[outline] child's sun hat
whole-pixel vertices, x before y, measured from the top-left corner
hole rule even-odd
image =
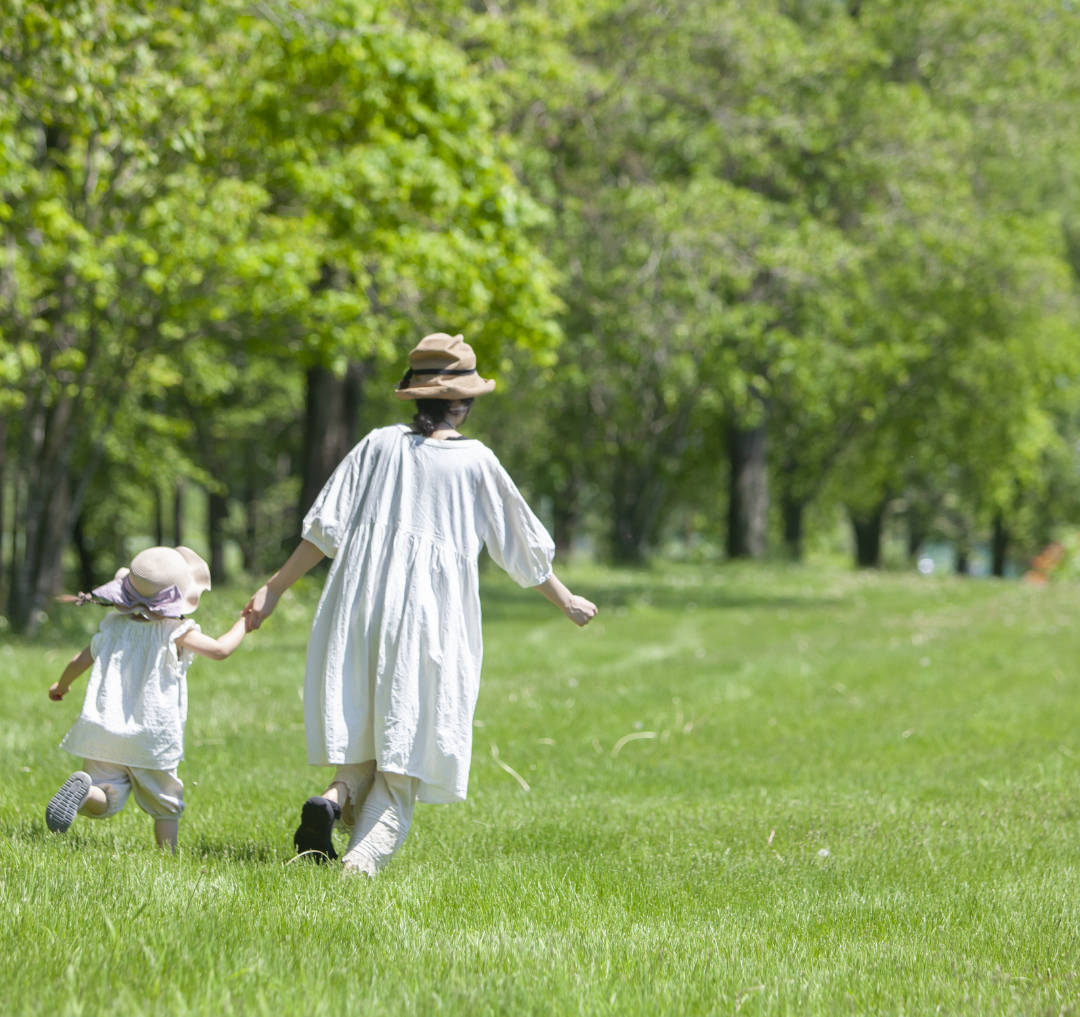
[[[111,604],[125,613],[146,614],[161,618],[178,618],[195,610],[198,606],[201,593],[211,588],[210,571],[205,561],[190,548],[153,547],[142,551],[132,560],[130,568],[120,568],[112,581],[94,589],[91,594],[79,594],[74,600],[78,603],[94,602]]]

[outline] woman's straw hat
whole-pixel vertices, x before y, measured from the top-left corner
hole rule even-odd
[[[400,399],[439,399],[452,400],[467,399],[489,393],[495,389],[495,380],[486,380],[477,375],[475,354],[471,347],[463,341],[463,335],[450,336],[444,332],[425,336],[409,355],[409,369],[396,388],[395,394]]]

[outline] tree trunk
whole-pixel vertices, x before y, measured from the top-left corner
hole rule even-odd
[[[907,550],[909,561],[913,563],[917,562],[920,549],[926,537],[926,531],[910,512],[907,518]]]
[[[761,559],[766,554],[769,501],[767,466],[767,421],[752,428],[741,428],[732,423],[727,427],[727,443],[730,466],[727,547],[728,557]]]
[[[614,557],[620,562],[635,564],[643,561],[651,529],[648,518],[651,514],[648,504],[655,495],[648,470],[623,461],[616,465],[613,481],[613,522],[612,549]]]
[[[857,511],[849,506],[848,509],[854,533],[856,552],[856,565],[860,568],[880,568],[881,559],[882,523],[888,499],[884,499],[868,511]]]
[[[579,516],[580,480],[576,469],[567,480],[562,490],[555,494],[553,510],[554,541],[556,546],[556,554],[562,562],[568,561],[572,551],[573,541],[577,532]]]
[[[223,584],[226,580],[224,552],[224,527],[228,514],[227,498],[221,494],[210,492],[208,499],[208,540],[210,551],[210,565],[211,582],[215,584]]]
[[[173,547],[184,546],[183,537],[183,515],[184,479],[180,478],[176,482],[173,499]]]
[[[998,512],[993,519],[992,546],[992,575],[999,578],[1004,577],[1007,558],[1008,547],[1010,540],[1010,534],[1006,528],[1002,514]]]
[[[159,547],[164,545],[165,538],[164,534],[163,501],[160,486],[155,485],[154,494],[154,503],[155,513],[154,520],[155,546]]]
[[[781,508],[783,520],[785,546],[792,561],[801,562],[803,555],[803,538],[804,516],[806,502],[786,493],[781,499]]]
[[[72,510],[72,480],[67,462],[47,461],[39,464],[32,495],[28,495],[23,530],[23,553],[17,570],[13,569],[9,616],[16,630],[32,636],[36,632],[39,622],[39,615],[50,595],[60,592],[63,579],[62,564],[63,553],[70,539],[69,516]]]
[[[966,576],[970,574],[970,554],[968,542],[965,539],[958,542],[955,569],[956,574]]]
[[[5,526],[6,465],[7,451],[7,417],[0,417],[0,592],[4,587],[5,573],[4,544]],[[14,531],[12,537],[12,552],[14,555]],[[0,606],[4,602],[0,598]]]
[[[50,481],[49,426],[56,418],[44,405],[44,382],[29,399],[24,419],[24,428],[19,457],[22,495],[14,525],[22,531],[21,555],[13,548],[8,614],[16,631],[22,631],[30,628],[34,612],[35,593],[38,585],[43,524],[48,518],[48,503],[51,499]]]
[[[350,361],[344,377],[339,379],[329,368],[318,366],[310,368],[307,373],[307,392],[302,459],[302,482],[298,515],[303,518],[336,467],[356,443],[364,380],[369,366],[361,361]]]
[[[249,575],[255,575],[256,571],[255,551],[257,536],[257,510],[258,502],[254,488],[250,485],[245,492],[245,534],[242,549],[244,571]]]
[[[85,534],[84,527],[84,513],[80,513],[77,518],[73,532],[73,540],[79,559],[79,589],[83,592],[91,592],[97,585],[95,564],[92,546]]]

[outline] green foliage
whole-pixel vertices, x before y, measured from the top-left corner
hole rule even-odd
[[[21,3],[3,19],[0,41],[0,220],[4,243],[0,346],[9,447],[16,450],[10,612],[18,626],[28,626],[59,581],[60,555],[77,526],[86,495],[117,491],[116,474],[143,482],[150,503],[187,475],[216,495],[259,494],[274,477],[266,465],[299,413],[297,370],[316,362],[341,367],[349,357],[392,357],[426,330],[465,331],[488,358],[507,345],[544,353],[558,340],[554,269],[531,240],[544,216],[510,172],[481,85],[453,46],[399,24],[392,7],[344,2],[252,10],[239,3],[71,3]]]
[[[441,26],[468,41],[475,60],[504,93],[504,120],[523,146],[522,171],[558,217],[552,255],[566,269],[567,335],[558,384],[545,396],[559,467],[542,466],[556,500],[576,501],[573,476],[587,474],[607,488],[613,547],[632,557],[652,543],[665,515],[688,502],[716,506],[721,470],[704,484],[696,448],[716,447],[710,434],[771,421],[773,479],[784,504],[798,510],[817,496],[872,505],[945,458],[935,482],[956,489],[973,514],[1013,508],[1017,489],[1036,491],[1062,439],[1053,422],[1060,378],[1075,379],[1076,300],[1059,223],[1075,179],[1078,18],[1068,9],[1048,14],[1024,2],[986,7],[972,4],[708,4],[687,0],[659,9],[637,4],[583,5],[569,2],[537,8],[531,4],[507,5]]]
[[[297,527],[289,501],[310,456],[304,370],[362,373],[371,425],[411,343],[428,331],[464,332],[501,391],[477,417],[534,497],[549,498],[561,547],[586,531],[622,558],[643,557],[674,527],[723,532],[723,504],[739,490],[724,448],[731,435],[766,426],[771,485],[793,533],[815,499],[865,516],[899,495],[951,527],[978,535],[996,518],[1026,548],[1077,511],[1069,445],[1076,430],[1079,143],[1080,13],[1021,0],[860,3],[634,3],[305,0],[299,3],[181,0],[146,7],[128,1],[17,2],[0,25],[0,415],[9,612],[24,627],[62,581],[61,553],[74,534],[84,572],[108,572],[134,528],[161,529],[185,477],[212,495],[209,544],[235,537],[251,570],[266,568]],[[98,504],[123,487],[125,511]]]

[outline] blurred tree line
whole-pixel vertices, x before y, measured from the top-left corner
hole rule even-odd
[[[976,540],[990,539],[996,574],[1080,509],[1076,464],[1080,379],[1077,290],[1080,273],[1080,14],[1071,0],[848,0],[615,2],[611,0],[239,1],[10,0],[0,17],[0,601],[14,627],[29,631],[62,583],[89,589],[128,557],[130,535],[206,546],[216,579],[224,578],[226,542],[234,540],[250,573],[273,568],[297,533],[300,514],[362,431],[403,415],[390,390],[414,341],[430,331],[463,332],[500,386],[472,421],[545,511],[564,553],[586,532],[617,560],[640,561],[672,534],[722,541],[729,557],[764,557],[771,543],[800,558],[810,514],[844,507],[859,565],[879,565],[885,516],[902,520],[912,556],[929,537],[949,536],[964,569]]]

